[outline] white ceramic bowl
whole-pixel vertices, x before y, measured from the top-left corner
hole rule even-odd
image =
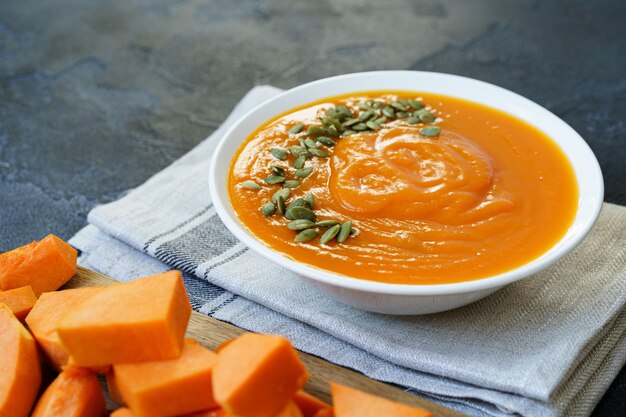
[[[488,295],[508,284],[529,276],[553,264],[574,248],[587,234],[598,217],[603,199],[603,181],[599,164],[587,144],[572,128],[552,113],[535,103],[515,93],[487,83],[463,77],[438,73],[410,71],[381,71],[343,75],[312,82],[292,89],[261,104],[246,114],[226,132],[213,155],[209,178],[211,197],[216,211],[229,230],[245,244],[256,252],[279,265],[293,271],[331,296],[347,304],[370,311],[393,314],[425,314],[445,311],[471,303]],[[573,165],[579,189],[579,205],[574,222],[561,240],[542,256],[520,267],[498,275],[467,282],[432,285],[408,285],[383,283],[352,278],[299,263],[265,245],[247,230],[239,220],[230,203],[227,190],[227,175],[234,153],[253,130],[273,117],[295,107],[327,97],[370,90],[401,90],[434,93],[466,99],[498,109],[524,120],[540,129],[557,143]]]

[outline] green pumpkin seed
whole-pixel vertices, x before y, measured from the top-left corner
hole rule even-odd
[[[343,132],[342,136],[344,136],[344,137],[352,135],[356,133],[354,130],[347,130]]]
[[[296,235],[295,240],[296,242],[303,243],[309,241],[313,239],[317,236],[318,232],[316,229],[307,229],[302,231]]]
[[[285,181],[285,177],[284,176],[272,174],[265,178],[264,181],[268,184],[279,184],[284,182]]]
[[[327,158],[329,156],[324,150],[316,148],[312,148],[308,150],[312,155],[323,158]]]
[[[357,104],[357,107],[362,110],[374,110],[372,106],[364,102],[360,102],[362,103]]]
[[[251,180],[247,180],[243,182],[242,185],[244,188],[252,190],[256,190],[261,189],[261,186],[255,182]]]
[[[287,226],[290,230],[303,230],[308,229],[315,225],[316,224],[310,221],[311,220],[302,219],[298,219],[290,222]]]
[[[304,167],[297,170],[296,169],[295,176],[297,178],[305,178],[307,177],[312,173],[314,169],[311,167]]]
[[[281,196],[279,196],[276,204],[278,212],[282,215],[284,215],[286,210],[286,208],[285,199]]]
[[[352,126],[353,125],[358,123],[359,121],[359,119],[357,118],[350,118],[343,122],[343,126],[348,127]]]
[[[426,123],[430,123],[434,122],[436,118],[435,115],[430,112],[426,110],[421,110],[419,116],[418,116],[422,122]]]
[[[366,126],[370,129],[374,131],[377,131],[380,127],[376,122],[372,121],[367,121],[366,124]]]
[[[396,113],[397,118],[404,118],[408,117],[410,113],[403,111],[401,111]]]
[[[309,138],[306,138],[304,141],[305,146],[308,148],[316,148],[318,147],[317,143],[313,140]]]
[[[327,134],[333,137],[335,137],[339,136],[339,130],[333,125],[329,126],[325,129],[325,130]]]
[[[390,102],[390,106],[398,110],[403,111],[407,111],[408,109],[408,107],[400,102],[401,101]]]
[[[296,134],[300,133],[303,129],[304,128],[304,124],[303,123],[299,123],[290,128],[288,131],[289,134]]]
[[[287,188],[283,188],[274,193],[271,199],[272,203],[277,203],[279,197],[281,197],[285,200],[287,200],[291,194],[291,189]]]
[[[336,145],[336,142],[329,138],[324,136],[321,136],[317,138],[317,140],[318,142],[328,147],[332,147]]]
[[[409,106],[417,110],[424,108],[424,104],[418,101],[413,99],[409,99],[408,102]]]
[[[316,222],[315,225],[321,227],[332,227],[340,224],[338,221],[334,220],[323,220]]]
[[[308,207],[312,210],[314,209],[315,203],[315,198],[313,194],[309,194],[305,197],[305,201]]]
[[[384,107],[382,111],[383,115],[384,115],[389,118],[393,118],[392,119],[396,117],[395,110],[391,107]]]
[[[309,208],[301,206],[294,207],[290,207],[288,211],[289,215],[294,219],[306,219],[314,222],[316,221],[316,217],[312,211]]]
[[[289,151],[293,156],[297,157],[301,156],[305,156],[309,153],[308,152],[307,148],[304,146],[298,146],[296,145],[288,147]]]
[[[271,167],[272,173],[273,173],[280,176],[284,176],[284,171],[285,173],[284,167],[274,165],[272,166]]]
[[[320,243],[325,244],[331,240],[339,233],[341,226],[337,224],[337,225],[334,226],[330,228],[324,233],[320,239]]]
[[[306,156],[302,155],[300,156],[298,156],[294,162],[293,165],[294,168],[299,169],[303,167],[305,163],[306,159]]]
[[[264,217],[268,217],[273,215],[274,214],[276,210],[276,206],[272,203],[271,202],[262,206],[261,210]]]
[[[307,205],[306,201],[302,198],[298,198],[294,200],[288,205],[284,214],[287,219],[290,220],[294,220],[294,219],[291,214],[290,210],[295,207],[306,207]]]
[[[369,110],[360,114],[358,118],[359,121],[363,122],[375,116],[375,112],[373,110]]]
[[[300,186],[301,185],[300,181],[296,180],[288,180],[283,183],[283,185],[284,187],[289,188],[296,188]]]
[[[408,117],[407,122],[408,124],[413,125],[420,123],[420,119],[417,117],[413,116],[409,118]]]
[[[342,114],[346,116],[347,117],[352,117],[353,113],[352,112],[348,107],[340,105],[336,107],[337,112]]]
[[[320,135],[324,133],[324,131],[320,126],[312,125],[308,127],[307,132],[312,135]]]
[[[325,113],[327,117],[336,119],[337,118],[339,117],[339,114],[336,108],[328,108]]]
[[[427,126],[429,127],[422,128],[419,133],[423,136],[432,137],[438,136],[440,134],[441,128],[438,126]]]
[[[271,148],[270,153],[276,158],[280,160],[282,160],[286,159],[288,154],[286,153],[288,152],[283,149],[279,148]]]
[[[379,109],[383,107],[384,105],[384,103],[380,101],[375,100],[374,102],[373,100],[372,107],[375,109]]]
[[[367,125],[364,123],[357,123],[357,124],[352,126],[352,129],[356,131],[364,131],[368,129]]]
[[[351,221],[347,221],[340,226],[340,230],[337,237],[337,241],[341,243],[345,241],[348,237],[352,228],[352,224]]]
[[[380,125],[384,123],[388,120],[386,116],[382,116],[382,117],[377,118],[379,119],[374,120],[376,123]]]

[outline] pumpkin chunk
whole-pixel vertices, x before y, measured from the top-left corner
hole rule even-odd
[[[89,367],[128,363],[174,359],[180,356],[185,332],[191,313],[191,306],[179,271],[170,271],[143,278],[127,283],[118,284],[107,287],[66,315],[59,323],[57,329],[60,339],[77,366]]]
[[[383,416],[406,417],[432,417],[431,413],[425,410],[413,407],[392,401],[345,386],[336,383],[330,382],[335,417],[378,417]]]
[[[77,251],[64,241],[53,235],[49,235],[40,241],[31,243],[0,255],[0,289],[4,291],[30,285],[37,297],[43,292],[56,290],[64,284],[75,274],[76,266]]]
[[[13,313],[18,320],[22,321],[26,317],[33,307],[37,300],[37,298],[30,285],[25,286],[1,292],[0,293],[0,303],[4,303]]]
[[[246,417],[273,417],[284,409],[298,390],[302,388],[308,377],[308,373],[288,340],[279,336],[246,333],[221,348],[213,373],[213,383],[215,399],[223,409],[233,414]]]
[[[296,394],[293,399],[295,403],[301,411],[304,417],[314,417],[320,410],[329,409],[331,408],[331,406],[314,396],[300,389]]]
[[[199,345],[193,340],[187,339],[184,344],[181,356],[177,359],[129,364],[113,365],[114,383],[124,401],[137,417],[169,417],[209,409],[217,405],[212,394],[212,370],[217,360],[217,354]]]
[[[110,414],[110,417],[137,417],[133,414],[131,410],[127,408],[119,408]]]
[[[106,287],[94,287],[96,286],[43,293],[40,297],[31,311],[26,318],[26,322],[48,362],[59,372],[63,366],[68,364],[69,357],[68,353],[61,343],[56,328],[60,320],[68,313],[73,310],[94,295],[101,291]]]
[[[78,368],[70,366],[63,370],[46,390],[37,403],[37,404],[31,417],[102,417],[105,412],[105,400],[97,378],[94,373],[82,368]]]
[[[36,343],[30,334],[15,317],[9,308],[0,303],[0,416],[15,417],[27,417],[32,407],[41,383],[41,372]]]

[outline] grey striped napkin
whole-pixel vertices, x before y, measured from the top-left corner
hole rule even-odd
[[[245,96],[221,128],[189,153],[116,202],[95,208],[89,215],[89,224],[70,241],[83,252],[79,263],[125,281],[170,268],[181,268],[195,310],[247,329],[284,335],[302,350],[363,372],[372,378],[392,382],[473,416],[521,416],[528,417],[587,416],[626,361],[625,313],[626,291],[626,208],[605,203],[599,222],[586,240],[570,256],[547,271],[514,284],[475,304],[449,312],[419,317],[395,317],[359,311],[331,300],[291,273],[264,260],[235,239],[220,222],[210,202],[207,183],[208,160],[225,128],[246,111],[281,91],[271,87],[256,87]]]

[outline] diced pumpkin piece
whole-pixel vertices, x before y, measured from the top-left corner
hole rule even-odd
[[[300,389],[293,398],[294,403],[298,406],[302,413],[304,417],[314,417],[318,411],[331,408],[331,406],[323,401],[312,395]]]
[[[37,298],[30,285],[26,286],[0,292],[0,303],[4,303],[13,313],[17,319],[23,321],[37,301]]]
[[[0,303],[0,416],[13,417],[27,417],[32,408],[41,383],[41,371],[37,348],[35,341],[30,334],[13,314],[9,308]]]
[[[233,414],[246,417],[273,417],[284,409],[298,390],[303,387],[308,377],[308,373],[288,340],[279,336],[246,333],[221,348],[213,373],[213,383],[215,399],[222,408]]]
[[[133,412],[138,417],[166,417],[210,409],[217,405],[212,394],[212,371],[217,359],[217,354],[198,344],[194,340],[186,339],[180,358],[169,360],[117,365],[113,366],[114,383],[119,391],[124,402]]]
[[[178,417],[243,417],[228,412],[220,408],[215,409],[202,411],[200,412],[188,414]],[[273,417],[303,417],[302,413],[297,405],[292,401],[287,404],[279,413],[272,416]]]
[[[77,366],[90,367],[107,365],[173,359],[180,356],[185,332],[191,313],[191,306],[179,271],[170,271],[143,278],[127,283],[113,285],[104,289],[66,315],[59,323],[57,329],[60,339]]]
[[[110,414],[110,417],[137,417],[133,414],[131,410],[127,408],[119,408]]]
[[[432,417],[432,414],[428,411],[392,401],[342,385],[332,382],[330,382],[335,417],[378,417],[383,416],[406,417]]]
[[[74,310],[80,305],[87,300],[104,289],[106,287],[86,287],[82,288],[43,293],[40,297],[31,311],[26,318],[26,322],[29,328],[43,352],[48,362],[59,372],[63,366],[68,365],[69,354],[62,345],[56,329],[60,320],[68,313]]]
[[[48,387],[39,400],[31,417],[102,417],[105,412],[105,400],[96,375],[90,371],[82,368],[70,367],[65,368]]]
[[[30,285],[37,296],[46,291],[55,291],[69,280],[75,274],[76,266],[77,251],[64,241],[53,235],[49,235],[40,241],[31,243],[0,255],[0,289],[4,291]]]
[[[274,416],[275,417],[303,417],[303,414],[299,407],[298,407],[294,401],[290,401],[279,413]]]

